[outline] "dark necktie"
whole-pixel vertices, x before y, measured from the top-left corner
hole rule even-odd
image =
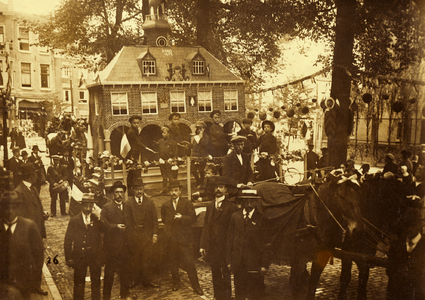
[[[140,196],[138,199],[138,204],[141,204],[142,202],[142,198]]]

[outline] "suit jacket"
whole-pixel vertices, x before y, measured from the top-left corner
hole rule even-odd
[[[65,167],[61,165],[60,164],[58,168],[52,167],[54,166],[49,166],[48,171],[47,169],[47,174],[46,178],[49,183],[49,191],[51,192],[54,187],[54,184],[59,182],[61,180],[68,180],[68,173]]]
[[[225,261],[226,255],[227,236],[230,222],[232,216],[239,208],[232,202],[231,203],[226,197],[218,211],[215,207],[216,201],[214,200],[207,205],[200,245],[200,248],[205,249],[209,258],[216,257]]]
[[[166,242],[177,243],[181,245],[187,246],[192,244],[192,226],[196,220],[196,214],[192,202],[185,198],[180,197],[177,205],[177,209],[175,210],[171,199],[164,202],[161,208],[161,214],[162,220],[165,226],[164,229],[164,237]],[[174,219],[174,216],[179,213],[183,216],[179,219]]]
[[[142,204],[138,204],[134,196],[130,197],[127,202],[131,208],[133,216],[135,226],[130,230],[129,235],[130,241],[129,239],[130,250],[137,249],[143,247],[148,243],[152,243],[152,238],[154,234],[158,234],[158,220],[157,211],[153,201],[150,197],[144,195],[143,197]]]
[[[127,138],[129,142],[131,148],[129,153],[128,153],[127,157],[133,157],[133,159],[137,159],[138,161],[140,153],[144,149],[146,149],[146,147],[141,141],[141,139],[138,130],[138,129],[132,127],[131,125],[126,134],[127,134]]]
[[[15,188],[20,184],[22,180],[22,176],[21,169],[22,161],[13,157],[7,161],[7,170],[12,171],[13,173],[13,183]]]
[[[80,213],[70,219],[65,235],[64,246],[65,258],[66,262],[72,259],[75,263],[82,262],[86,254],[91,251],[96,262],[101,266],[102,260],[102,239],[101,234],[103,231],[103,225],[97,217],[91,214],[91,224],[86,228],[83,219],[82,213]]]
[[[35,223],[29,219],[18,217],[16,228],[9,241],[7,243],[7,233],[1,220],[0,223],[0,282],[14,285],[22,291],[30,291],[37,283],[37,278],[41,277],[42,268],[44,260],[44,248],[42,239]]]
[[[46,234],[44,214],[43,206],[37,192],[32,186],[32,191],[27,188],[23,182],[22,182],[16,187],[15,191],[19,194],[19,198],[23,200],[23,202],[20,206],[19,216],[32,220],[36,225],[39,231],[40,235],[44,238],[46,238]]]
[[[218,157],[225,156],[228,148],[228,144],[227,140],[228,134],[224,133],[223,127],[217,124],[213,123],[210,128],[210,133],[209,131],[212,148],[212,155]]]
[[[266,246],[264,235],[265,231],[264,227],[265,219],[263,215],[256,210],[254,212],[250,221],[245,225],[243,210],[234,213],[231,218],[227,240],[227,264],[231,264],[232,271],[235,272],[244,264],[248,271],[259,271],[263,267],[268,268],[269,264],[269,250]]]
[[[46,172],[41,157],[37,156],[33,153],[29,156],[28,161],[30,163],[34,163],[38,169],[37,175],[38,175],[37,179],[37,183],[40,184],[41,184],[46,181]],[[35,162],[38,161],[37,163]]]
[[[269,133],[261,136],[258,140],[259,145],[259,149],[260,153],[263,152],[267,152],[269,155],[274,154],[278,151],[277,140],[275,136],[273,134]]]
[[[122,251],[128,251],[128,247],[129,233],[132,229],[134,227],[134,223],[132,210],[129,204],[124,202],[122,203],[123,207],[123,210],[120,210],[114,200],[106,204],[102,207],[101,216],[101,220],[105,227],[104,246],[107,256],[117,256],[126,252]],[[126,228],[123,230],[117,227],[118,224],[125,224]]]
[[[253,172],[250,163],[250,159],[248,155],[242,153],[242,157],[243,165],[241,165],[239,160],[234,151],[224,157],[223,162],[223,175],[229,182],[232,186],[236,186],[237,184],[242,183],[246,184],[249,182],[253,182],[254,178]]]

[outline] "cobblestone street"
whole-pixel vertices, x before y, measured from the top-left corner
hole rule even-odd
[[[46,221],[47,237],[45,241],[45,261],[63,300],[73,300],[73,270],[65,265],[63,245],[64,236],[70,216],[57,216]],[[165,270],[161,270],[155,281],[160,284],[161,288],[146,288],[139,286],[131,289],[131,293],[141,299],[213,299],[213,292],[210,268],[202,261],[197,261],[197,268],[201,286],[205,294],[201,297],[194,294],[190,286],[189,280],[185,272],[181,271],[182,283],[181,288],[176,292],[171,291],[171,275]],[[263,299],[291,299],[289,284],[290,267],[272,264],[268,273],[265,278],[267,296]],[[328,265],[321,277],[316,294],[316,299],[336,299],[339,287],[340,260],[335,258],[334,265]],[[384,268],[376,267],[371,269],[368,285],[368,299],[384,300],[387,283],[387,278]],[[347,299],[357,299],[357,269],[354,265],[352,275],[352,280],[348,290]],[[50,198],[48,190],[48,184],[42,186],[41,197],[44,210],[50,210]],[[113,299],[119,299],[119,281],[116,277],[112,295]],[[158,208],[168,197],[163,196],[153,198]],[[86,282],[86,299],[90,299],[90,282]],[[46,169],[50,162],[46,157],[45,161]],[[153,194],[154,190],[147,190],[148,194]],[[47,297],[39,297],[36,299],[47,299]]]

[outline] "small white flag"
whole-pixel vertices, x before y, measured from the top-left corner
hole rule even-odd
[[[131,148],[131,147],[127,138],[126,134],[124,134],[121,141],[120,149],[120,153],[123,158],[127,158],[126,157],[129,152]]]

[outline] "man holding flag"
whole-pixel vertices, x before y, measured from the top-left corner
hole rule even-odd
[[[145,149],[154,153],[154,151],[144,145],[141,140],[140,135],[139,129],[140,123],[142,119],[141,116],[132,116],[128,119],[131,125],[126,134],[124,133],[123,137],[121,141],[120,153],[123,158],[130,158],[135,161],[142,162],[141,156],[142,150]]]

